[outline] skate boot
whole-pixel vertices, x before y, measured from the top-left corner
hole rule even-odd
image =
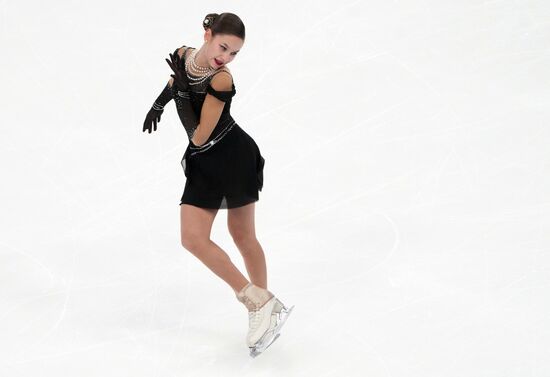
[[[247,307],[249,319],[249,328],[246,340],[247,346],[251,349],[258,345],[270,335],[266,335],[266,331],[274,327],[272,315],[273,309],[277,302],[275,296],[269,291],[253,284],[249,282],[241,291],[236,294],[237,299]]]
[[[255,357],[267,349],[279,336],[280,330],[294,306],[289,309],[269,291],[250,283],[236,294],[238,300],[246,305],[249,311],[249,329],[246,341],[250,351],[250,356]]]
[[[279,338],[282,326],[283,326],[294,307],[294,305],[289,308],[284,305],[279,299],[275,298],[275,304],[272,311],[271,315],[271,319],[270,326],[266,332],[259,341],[254,346],[250,348],[250,356],[255,357],[263,352],[273,343]]]

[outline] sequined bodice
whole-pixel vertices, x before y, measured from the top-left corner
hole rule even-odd
[[[217,73],[223,71],[228,71],[223,67],[216,70],[212,75],[205,77],[201,78],[201,76],[197,75],[190,71],[186,68],[186,73],[189,80],[190,85],[189,85],[191,101],[194,109],[197,115],[200,116],[200,112],[206,96],[209,90],[209,85],[212,91],[213,89],[210,84],[213,76]],[[228,98],[225,103],[222,113],[222,117],[226,114],[230,113],[232,98]],[[191,55],[194,52],[187,53],[187,49],[196,50],[191,47],[187,47],[183,54]],[[220,117],[220,122],[222,119]],[[233,86],[234,89],[234,83]]]
[[[215,74],[222,71],[228,71],[225,67],[220,68],[205,76],[192,73],[186,63],[185,71],[189,80],[189,94],[191,105],[198,119],[200,119],[202,108],[207,94],[210,94],[224,102],[225,104],[217,124],[208,139],[207,142],[212,140],[222,133],[225,129],[235,122],[230,113],[232,98],[236,92],[234,82],[231,91],[217,91],[210,85],[211,81]],[[183,46],[184,50],[183,56],[187,59],[197,50],[187,46]],[[187,52],[188,49],[194,51]],[[190,133],[193,134],[191,129]]]

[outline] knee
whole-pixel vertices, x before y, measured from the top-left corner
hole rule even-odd
[[[244,250],[246,251],[255,249],[255,246],[258,242],[255,236],[247,233],[237,231],[232,233],[231,234],[233,240],[240,250]]]
[[[199,249],[201,244],[204,244],[206,240],[205,237],[200,235],[196,233],[188,232],[183,232],[181,236],[181,243],[184,248],[191,252],[194,252]]]

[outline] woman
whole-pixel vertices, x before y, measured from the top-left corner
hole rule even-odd
[[[173,72],[167,85],[155,101],[144,122],[143,131],[156,129],[165,105],[173,98],[181,121],[188,135],[189,143],[182,159],[182,164],[186,180],[184,191],[180,202],[181,236],[182,245],[199,259],[234,290],[237,299],[245,305],[249,313],[249,328],[247,336],[247,344],[253,357],[265,350],[279,335],[279,331],[293,308],[288,308],[267,289],[267,278],[265,256],[255,234],[254,217],[255,204],[263,185],[263,170],[265,161],[256,143],[235,121],[230,113],[231,101],[236,92],[231,73],[227,66],[239,52],[245,40],[245,28],[240,18],[232,13],[212,14],[206,16],[203,22],[205,43],[198,50],[184,45],[173,52],[166,60]],[[210,231],[218,209],[227,209],[229,231],[244,259],[250,283],[231,261],[228,255],[210,239]]]

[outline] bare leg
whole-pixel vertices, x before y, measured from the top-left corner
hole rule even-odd
[[[214,273],[221,278],[237,292],[250,283],[231,261],[227,253],[210,239],[212,225],[218,209],[207,209],[185,204],[180,205],[181,233],[181,244],[194,255]]]
[[[242,255],[250,280],[254,284],[262,288],[267,289],[267,272],[265,255],[261,246],[256,237],[255,230],[254,218],[255,202],[244,206],[232,209],[228,209],[228,229],[237,247]]]

